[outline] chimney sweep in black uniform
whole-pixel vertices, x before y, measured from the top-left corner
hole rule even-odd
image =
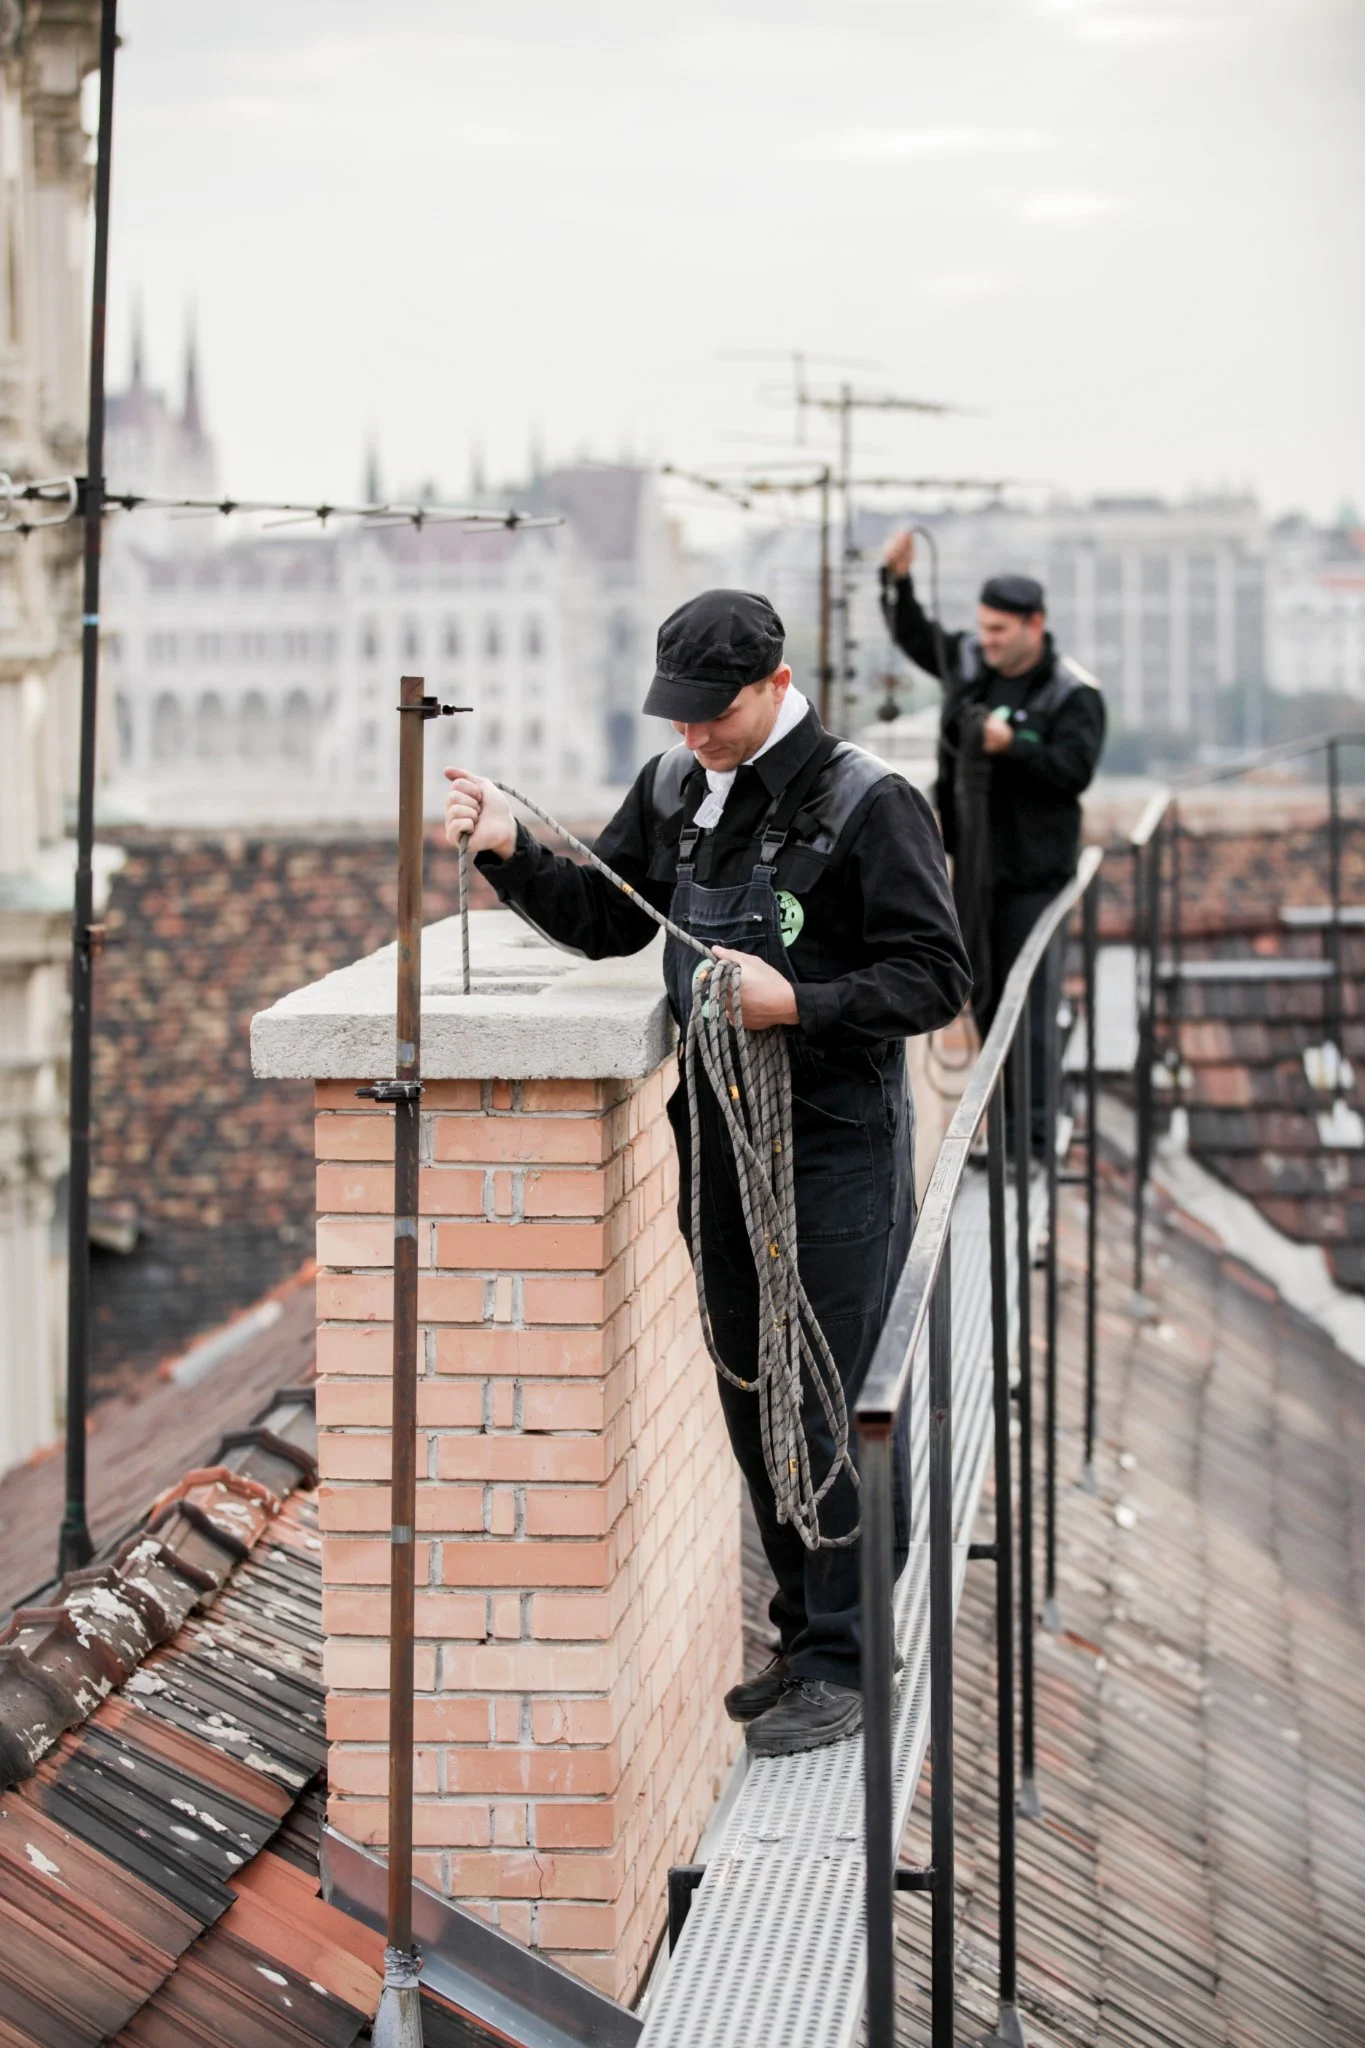
[[[936,799],[946,849],[954,859],[954,891],[973,969],[973,1012],[983,1038],[990,1027],[1004,983],[1040,911],[1074,875],[1081,845],[1081,795],[1095,774],[1105,735],[1105,707],[1097,680],[1069,656],[1058,653],[1046,625],[1044,587],[1032,577],[1012,574],[990,577],[981,588],[976,633],[937,631],[916,598],[911,577],[913,534],[901,531],[886,546],[881,572],[881,603],[888,629],[902,652],[944,684]],[[1030,999],[1031,1135],[1035,1155],[1046,1153],[1044,1031],[1048,993],[1041,975],[1035,978]]]
[[[959,1013],[971,984],[938,832],[927,802],[907,781],[861,750],[826,733],[783,662],[783,624],[762,596],[713,589],[683,605],[659,628],[656,673],[643,709],[673,722],[683,741],[648,763],[596,843],[596,853],[646,900],[741,968],[740,1006],[747,1031],[785,1030],[790,1057],[798,1272],[851,1406],[870,1360],[908,1249],[913,1222],[912,1121],[903,1039],[944,1025]],[[824,1745],[856,1732],[862,1717],[856,1487],[845,1469],[820,1503],[821,1547],[810,1548],[777,1508],[763,1453],[756,1374],[759,1295],[731,1140],[711,1089],[700,1086],[699,1238],[721,1404],[778,1588],[770,1612],[781,1645],[769,1668],[725,1697],[731,1718],[747,1723],[751,1753],[778,1756]],[[554,855],[520,826],[495,783],[448,768],[447,838],[461,837],[499,896],[555,940],[594,958],[641,951],[656,931],[646,913],[596,870]],[[836,1453],[825,1407],[802,1382],[802,1419],[813,1471],[829,1473]],[[675,1019],[687,1022],[699,959],[669,937],[664,972]],[[668,1103],[680,1162],[679,1222],[691,1243],[690,1125],[684,1087]],[[908,1541],[908,1468],[900,1445],[896,1525],[901,1564]]]

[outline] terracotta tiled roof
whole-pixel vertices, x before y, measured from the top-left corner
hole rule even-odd
[[[190,1385],[172,1376],[177,1360],[167,1360],[131,1393],[98,1404],[90,1422],[88,1465],[90,1528],[99,1549],[136,1526],[157,1494],[191,1467],[207,1462],[227,1432],[251,1423],[277,1389],[311,1380],[315,1355],[314,1290],[311,1265],[275,1292],[280,1315]],[[45,1585],[53,1573],[64,1494],[64,1470],[60,1444],[0,1478],[0,1615]]]
[[[61,2045],[116,2040],[143,2048],[255,2048],[264,2042],[345,2048],[367,2029],[379,1997],[380,1942],[319,1899],[316,1870],[297,1869],[291,1820],[325,1767],[320,1567],[310,1389],[277,1395],[253,1427],[228,1432],[211,1464],[189,1470],[154,1501],[144,1524],[91,1569],[68,1576],[43,1605],[18,1609],[0,1638],[0,2041]]]
[[[1038,1636],[1038,1781],[1044,1816],[1019,1825],[1020,2002],[1030,2043],[1056,2048],[1351,2048],[1365,2013],[1365,1494],[1365,1376],[1255,1275],[1166,1216],[1148,1263],[1153,1316],[1136,1320],[1127,1285],[1130,1219],[1125,1192],[1111,1180],[1102,1211],[1099,1491],[1080,1490],[1082,1208],[1063,1191],[1059,1594],[1063,1632]],[[959,2041],[979,2040],[995,2022],[995,1755],[994,1624],[989,1567],[971,1565],[955,1645]],[[900,2043],[928,2043],[928,1914],[922,1900],[898,1900]],[[927,1795],[913,1816],[903,1860],[927,1860]]]

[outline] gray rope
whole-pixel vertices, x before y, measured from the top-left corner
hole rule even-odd
[[[717,959],[711,949],[666,917],[553,817],[514,788],[495,783],[505,795],[541,820],[669,934],[710,964],[697,975],[683,1044],[691,1153],[690,1234],[702,1332],[711,1359],[728,1384],[758,1396],[763,1456],[780,1522],[790,1523],[808,1549],[848,1547],[857,1540],[859,1529],[834,1537],[821,1531],[819,1507],[844,1471],[856,1491],[859,1481],[851,1453],[847,1407],[837,1366],[799,1277],[795,1198],[791,1073],[787,1040],[782,1029],[747,1032],[742,1017],[740,964]],[[701,1143],[698,1073],[704,1074],[720,1110],[734,1152],[742,1210],[758,1288],[758,1355],[754,1380],[736,1377],[718,1354],[707,1299],[701,1233]],[[803,1383],[808,1381],[818,1399],[834,1443],[834,1455],[824,1475],[814,1474],[803,1419]]]

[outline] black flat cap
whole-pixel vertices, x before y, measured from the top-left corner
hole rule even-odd
[[[1045,596],[1043,586],[1034,578],[1019,574],[1006,574],[989,578],[981,588],[979,602],[986,607],[1000,611],[1026,616],[1045,611]]]
[[[767,678],[783,662],[784,628],[772,605],[763,596],[733,589],[711,589],[684,603],[665,620],[658,631],[655,675],[643,707],[647,714],[679,721],[701,723],[722,713],[744,687]]]

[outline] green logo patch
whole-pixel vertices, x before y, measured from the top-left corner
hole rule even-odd
[[[777,893],[781,937],[784,948],[790,948],[804,927],[804,910],[798,899],[790,891],[782,890]]]

